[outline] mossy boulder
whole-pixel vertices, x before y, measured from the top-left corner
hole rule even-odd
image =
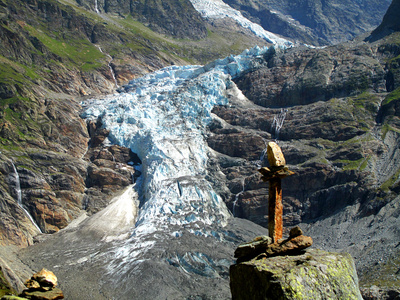
[[[333,253],[314,249],[310,249],[300,255],[292,256],[280,256],[263,259],[255,259],[230,266],[230,283],[232,295],[232,299],[275,299],[362,299],[358,285],[358,278],[352,257],[348,254],[344,253]]]

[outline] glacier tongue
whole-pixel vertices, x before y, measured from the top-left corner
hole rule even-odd
[[[256,47],[245,51],[240,55],[217,60],[205,66],[171,66],[132,81],[123,88],[124,92],[99,99],[88,100],[83,104],[85,109],[82,116],[88,119],[101,119],[104,127],[110,130],[109,138],[111,142],[131,148],[142,160],[142,175],[135,184],[141,204],[135,227],[128,242],[114,251],[115,262],[110,264],[110,272],[117,269],[122,272],[122,265],[128,266],[134,261],[143,261],[145,254],[161,240],[167,241],[169,237],[179,238],[184,233],[187,239],[188,235],[209,237],[218,241],[223,240],[224,232],[223,228],[231,217],[226,205],[207,180],[207,164],[210,153],[206,140],[207,126],[211,120],[211,109],[217,105],[228,105],[226,90],[234,85],[232,78],[264,62],[263,56],[269,49]]]
[[[292,46],[293,44],[291,41],[281,38],[274,34],[266,30],[259,25],[250,21],[242,15],[240,11],[234,9],[227,4],[220,0],[190,0],[194,7],[202,16],[204,18],[216,19],[229,18],[237,22],[242,27],[250,30],[257,36],[262,38],[268,42],[278,46]]]

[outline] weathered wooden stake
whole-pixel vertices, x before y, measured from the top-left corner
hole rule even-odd
[[[264,167],[258,170],[263,175],[261,179],[265,182],[269,180],[268,217],[269,217],[268,224],[269,235],[275,244],[283,235],[283,212],[282,197],[281,178],[295,174],[285,166],[286,162],[280,147],[274,142],[269,142],[267,149],[268,160],[271,168]]]

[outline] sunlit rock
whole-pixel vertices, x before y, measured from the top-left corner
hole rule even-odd
[[[285,299],[289,300],[294,299],[362,299],[358,286],[358,279],[353,260],[349,254],[341,253],[333,253],[320,250],[311,249],[300,255],[292,256],[277,256],[270,258],[257,259],[257,258],[231,266],[230,273],[230,283],[233,300],[244,299]]]

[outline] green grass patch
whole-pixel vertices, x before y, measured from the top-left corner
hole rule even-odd
[[[361,164],[359,170],[361,171],[365,170],[366,166],[367,167],[369,159],[370,161],[370,156],[368,156],[368,157],[364,159],[364,160]]]
[[[392,176],[380,186],[380,189],[384,191],[388,191],[398,180],[400,175],[400,168],[399,168],[396,173]]]
[[[343,164],[343,170],[356,170],[360,169],[361,164],[364,162],[365,158],[360,158],[362,159],[354,160],[337,160],[333,162],[335,163],[339,163]]]
[[[382,140],[384,140],[386,136],[386,135],[389,131],[393,131],[399,133],[400,133],[400,130],[393,127],[387,124],[383,124],[381,130],[381,134]]]
[[[356,108],[363,109],[364,109],[373,113],[376,113],[378,107],[379,101],[380,101],[378,96],[369,92],[365,91],[352,99],[353,104]]]
[[[24,28],[28,31],[30,35],[35,37],[43,43],[49,51],[64,59],[73,63],[83,71],[87,71],[98,68],[104,64],[105,55],[94,45],[89,41],[82,37],[74,37],[69,34],[67,39],[60,39],[56,37],[51,37],[50,34],[26,24]]]
[[[14,82],[24,83],[28,79],[32,80],[40,78],[40,75],[37,74],[34,67],[26,66],[14,61],[12,61],[0,55],[0,82],[9,83],[16,83]]]
[[[383,102],[382,105],[386,105],[392,102],[392,101],[399,100],[400,98],[400,87],[398,88],[393,91],[388,95],[387,96]]]
[[[368,158],[361,158],[357,160],[338,160],[334,161],[334,164],[338,163],[343,164],[343,165],[342,169],[347,171],[350,170],[354,170],[363,171],[367,166],[370,159],[370,157],[366,157]]]

